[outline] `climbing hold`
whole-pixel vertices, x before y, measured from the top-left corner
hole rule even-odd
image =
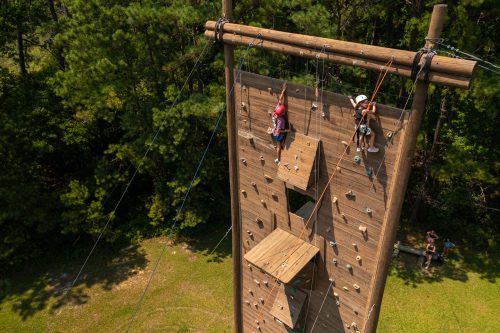
[[[340,167],[336,167],[337,172],[341,173],[341,168]]]
[[[371,209],[367,207],[366,209],[366,213],[371,216],[372,214],[372,210]]]
[[[353,328],[357,328],[357,324],[354,322],[352,322],[351,325]]]
[[[359,155],[355,155],[353,159],[355,163],[360,164],[361,160],[361,157]]]
[[[271,87],[267,87],[269,88],[267,89],[270,94],[274,93],[273,92],[272,88]]]
[[[390,130],[386,135],[386,136],[388,139],[392,138],[393,134],[392,130],[391,132]]]
[[[309,141],[305,143],[307,144],[305,145],[310,146],[310,142]]]
[[[346,268],[349,270],[352,270],[352,265],[350,264],[346,264]]]
[[[371,177],[372,173],[372,168],[370,167],[365,167],[365,170],[368,177]]]
[[[296,164],[294,167],[295,172],[296,171],[300,170],[299,169],[299,168]]]
[[[351,190],[347,191],[345,194],[345,196],[350,197],[354,197],[355,195],[353,191]]]
[[[246,300],[245,299],[245,303],[248,305],[250,305],[250,301]]]
[[[269,175],[265,174],[264,176],[265,178],[268,182],[273,180],[273,178]]]
[[[273,191],[272,196],[275,201],[277,201],[278,197],[278,195],[274,192]]]
[[[335,258],[333,258],[332,261],[334,264],[337,264],[338,260]]]
[[[261,161],[264,161],[264,159],[263,155],[260,155],[259,158]]]
[[[263,281],[264,285],[268,286],[268,282],[269,281],[265,280]]]
[[[338,298],[339,296],[340,295],[336,292],[334,292],[334,297]]]
[[[246,192],[243,188],[240,192],[244,195],[246,195]]]
[[[246,230],[247,234],[252,234],[251,230]]]
[[[351,326],[350,325],[350,324],[346,323],[346,326],[349,330]]]
[[[245,119],[242,120],[244,121],[242,122],[247,123],[247,120]]]
[[[341,213],[342,218],[345,219],[346,218],[345,213]]]
[[[252,182],[251,184],[254,188],[255,187],[257,186],[256,182]]]
[[[256,218],[256,220],[255,220],[257,224],[263,224],[263,222],[260,218]]]
[[[248,89],[246,88],[248,87],[244,86],[241,88],[245,91]]]
[[[248,267],[251,271],[252,269],[252,265],[250,264],[248,264]]]
[[[258,303],[254,303],[255,308],[258,308]]]
[[[335,195],[332,200],[332,201],[335,205],[338,201],[338,199]]]
[[[241,105],[241,109],[242,111],[246,111],[247,109],[247,107],[244,101],[243,103],[242,101]]]
[[[249,288],[248,292],[253,295],[253,291],[250,289]]]
[[[357,315],[359,313],[357,309],[353,309],[353,313]]]
[[[367,231],[367,227],[363,226],[360,225],[358,228],[361,232],[366,232]]]
[[[359,254],[356,258],[356,259],[359,263],[362,259],[360,255]]]
[[[265,201],[263,200],[259,201],[261,202],[262,206],[266,207],[267,206]]]
[[[355,248],[357,248],[357,244],[356,243],[352,243],[352,246]]]
[[[245,158],[240,158],[240,161],[244,164],[248,163],[247,162]]]
[[[331,247],[332,247],[336,246],[336,242],[335,241],[331,241],[329,242],[330,246]]]
[[[297,93],[300,92],[300,89],[296,88],[298,89],[295,89],[296,94]]]
[[[264,303],[264,299],[263,298],[259,298],[259,301],[263,304]]]
[[[344,146],[348,146],[349,145],[347,141],[341,141],[341,142]]]
[[[336,301],[336,305],[339,306],[340,306],[340,301]]]
[[[353,286],[355,290],[359,290],[360,288],[361,287],[357,284],[354,284]]]
[[[349,288],[347,286],[343,286],[343,288],[345,291],[349,291]]]
[[[317,109],[317,106],[314,102],[311,107],[311,110],[314,111]]]

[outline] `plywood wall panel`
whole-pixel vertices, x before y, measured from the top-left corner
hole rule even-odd
[[[377,116],[370,116],[370,126],[377,136],[376,144],[380,149],[379,153],[356,152],[356,146],[351,141],[354,130],[353,110],[346,96],[330,92],[322,92],[322,100],[316,101],[314,88],[289,83],[285,101],[289,123],[293,131],[319,140],[319,154],[311,174],[311,182],[306,190],[301,190],[276,178],[278,167],[274,162],[276,155],[275,145],[267,131],[271,124],[271,114],[277,102],[281,81],[243,72],[235,87],[236,105],[239,135],[238,140],[239,157],[246,161],[238,161],[240,188],[246,193],[241,193],[242,249],[245,254],[278,227],[318,247],[320,251],[314,270],[317,274],[315,288],[303,290],[310,296],[305,311],[307,332],[314,326],[314,332],[356,332],[347,326],[355,322],[359,330],[363,327],[370,306],[367,302],[376,269],[377,254],[383,242],[381,238],[389,190],[393,176],[394,162],[400,137],[396,132],[401,128],[400,115],[404,124],[407,115],[399,109],[382,105],[377,106]],[[291,332],[290,328],[274,319],[268,312],[277,294],[277,280],[255,267],[248,267],[248,263],[243,259],[243,323],[245,332]],[[314,201],[320,196],[334,171],[336,173],[313,217],[302,218],[290,213],[288,208],[287,189],[292,189],[309,197]],[[346,198],[345,193],[351,190],[356,194],[355,198]],[[359,165],[352,159],[357,155],[362,156]],[[350,147],[344,155],[345,146],[342,141],[350,143]],[[390,131],[396,133],[390,140],[386,136]],[[318,107],[315,112],[310,109],[314,102]],[[366,232],[359,231],[359,226],[367,227]],[[368,177],[366,168],[372,171],[372,175]],[[330,241],[336,241],[336,246],[330,246]],[[354,284],[359,285],[359,290],[354,290]],[[352,265],[352,269],[347,269],[346,264]],[[367,208],[371,209],[371,215],[366,212]]]

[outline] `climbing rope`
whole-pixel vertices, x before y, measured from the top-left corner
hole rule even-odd
[[[339,166],[351,144],[354,137],[356,133],[357,129],[363,120],[366,115],[366,112],[357,124],[354,131],[351,139],[344,149],[344,150],[335,167],[334,170],[313,209],[307,221],[303,227],[298,238],[301,239],[312,218],[316,214],[322,200],[333,179],[337,172]],[[389,70],[392,65],[394,58],[392,57],[383,67],[385,71],[381,71],[377,80],[376,86],[372,94],[371,98],[367,107],[369,109],[383,82]],[[270,292],[268,294],[263,304],[267,304],[267,302],[272,294],[274,290],[279,283],[279,274],[277,274],[276,279],[277,280]],[[300,244],[283,260],[282,267],[290,257],[300,248]],[[258,324],[258,320],[261,316],[264,306],[262,306],[259,311],[253,322]]]
[[[219,126],[221,122],[222,117],[225,111],[225,107],[220,113],[216,123],[216,126],[213,131],[209,141],[207,145],[193,177],[190,185],[185,195],[176,217],[175,217],[173,226],[172,226],[171,230],[174,230],[175,226],[183,211],[184,206],[186,202],[191,189],[198,175],[198,173],[205,158],[207,152],[215,135],[216,131]],[[167,248],[168,242],[165,243],[156,261],[145,288],[136,306],[133,314],[128,324],[126,331],[127,333],[129,331],[135,319],[144,299],[146,293],[149,287],[155,273],[159,265],[159,263]],[[234,91],[235,85],[241,75],[241,69],[245,61],[247,56],[250,49],[254,44],[252,43],[259,37],[255,37],[249,44],[244,54],[241,58],[240,65],[236,75],[236,77],[230,90],[228,95],[232,95]],[[159,129],[155,135],[154,140],[158,136]],[[195,68],[193,68],[193,72]],[[161,128],[162,126],[158,127]]]

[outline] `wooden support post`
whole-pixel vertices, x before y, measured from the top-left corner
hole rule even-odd
[[[367,311],[371,311],[370,315],[365,324],[364,332],[375,332],[377,326],[381,303],[384,290],[394,242],[396,237],[397,228],[409,177],[418,133],[427,98],[428,85],[422,81],[418,81],[417,83],[410,115],[402,133],[403,135],[394,167],[394,179],[389,194],[388,210],[384,219],[384,223],[380,241],[381,242],[379,256],[377,259],[377,268],[368,300]],[[440,38],[447,9],[447,5],[442,4],[434,6],[427,37],[426,47],[434,47],[433,39]]]
[[[228,140],[229,178],[230,187],[231,207],[232,239],[233,275],[233,297],[234,327],[235,332],[239,333],[243,332],[242,319],[242,284],[241,235],[241,231],[239,193],[237,137],[237,128],[235,107],[234,82],[234,53],[233,46],[224,43],[225,69],[226,99],[226,108]],[[232,0],[222,0],[222,16],[231,21],[233,15]]]

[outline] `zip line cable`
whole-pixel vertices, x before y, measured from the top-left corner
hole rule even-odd
[[[167,120],[166,116],[156,131],[151,142],[148,147],[146,151],[143,155],[140,161],[128,183],[125,188],[117,203],[112,211],[109,215],[108,219],[100,233],[97,239],[94,243],[90,251],[80,269],[77,275],[63,297],[63,299],[69,294],[75,285],[102,237],[108,226],[111,220],[121,203],[137,174],[144,162],[159,134],[161,129]],[[171,110],[175,106],[188,82],[196,70],[201,59],[204,55],[210,43],[207,43],[200,54],[186,80],[182,86],[177,96],[170,107]]]
[[[174,223],[171,229],[172,231],[174,229],[182,212],[188,196],[200,169],[205,157],[209,147],[215,135],[215,133],[219,125],[225,110],[222,110],[219,115],[216,125],[212,133],[212,135],[199,163],[188,190],[185,195],[182,203],[174,220]],[[160,261],[166,250],[168,244],[166,241],[156,261],[145,288],[137,304],[134,312],[128,324],[126,331],[127,333],[129,331],[138,313],[143,302],[145,296],[158,267]],[[241,69],[250,49],[254,45],[254,41],[260,37],[260,33],[249,43],[245,53],[241,58],[241,61],[236,77],[230,90],[229,95],[233,94],[236,83],[241,74]]]
[[[454,52],[459,53],[469,58],[486,64],[498,69],[500,69],[500,66],[490,62],[482,59],[472,54],[462,51],[455,47],[442,43],[442,39],[436,39],[426,38],[426,40],[429,40]]]

